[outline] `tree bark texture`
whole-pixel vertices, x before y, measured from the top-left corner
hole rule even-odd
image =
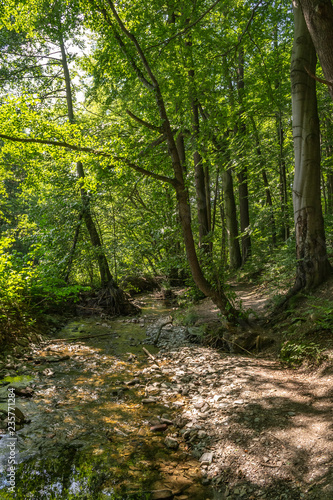
[[[320,181],[320,136],[316,94],[316,81],[308,74],[307,70],[314,74],[316,66],[316,53],[301,8],[294,4],[294,11],[295,27],[291,69],[293,132],[295,159],[295,168],[293,190],[294,220],[295,224],[297,263],[295,290],[304,288],[309,289],[318,285],[328,277],[330,270],[330,265],[327,259],[324,226],[321,204]]]
[[[333,100],[333,8],[331,0],[299,0],[307,26],[317,53],[326,80],[332,84],[327,86]]]

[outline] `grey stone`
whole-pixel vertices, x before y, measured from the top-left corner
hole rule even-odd
[[[200,461],[202,465],[208,465],[212,463],[213,457],[214,456],[212,452],[207,452],[202,455],[199,460]]]
[[[167,436],[164,441],[164,444],[170,449],[178,450],[179,444],[177,440],[176,439],[169,436]]]

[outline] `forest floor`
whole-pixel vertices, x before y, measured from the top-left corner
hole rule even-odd
[[[157,348],[152,344],[160,327],[174,311],[159,301],[143,298],[143,315],[137,318],[113,320],[81,317],[70,321],[61,330],[45,338],[45,343],[32,345],[30,353],[12,356],[1,362],[0,415],[5,416],[5,395],[8,383],[16,388],[18,401],[17,426],[18,450],[23,467],[19,468],[16,497],[6,494],[5,479],[0,483],[0,499],[88,498],[112,499],[245,500],[331,500],[333,496],[333,335],[316,314],[310,312],[308,299],[300,299],[291,312],[285,311],[270,319],[270,297],[263,288],[253,285],[239,284],[232,287],[244,310],[251,309],[251,318],[262,317],[258,329],[275,340],[274,344],[262,352],[244,355],[227,353],[211,347],[190,343],[187,326],[170,323],[163,326]],[[297,369],[285,368],[277,358],[281,343],[294,337],[311,338],[325,346],[327,358],[320,366],[304,365]],[[192,307],[194,327],[218,320],[218,310],[206,299]],[[315,294],[321,305],[332,298],[333,283],[329,282]],[[0,441],[0,457],[6,446],[6,420],[2,419],[4,432]],[[144,354],[143,345],[150,355]]]

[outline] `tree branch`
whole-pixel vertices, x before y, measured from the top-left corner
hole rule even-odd
[[[105,8],[96,3],[95,0],[90,0],[90,2],[96,10],[100,12],[103,16],[106,22],[111,28],[121,50],[128,61],[132,67],[138,78],[149,91],[154,90],[154,85],[147,80],[140,69],[137,65],[133,58],[128,52],[126,47],[120,35],[117,31]],[[116,10],[112,4],[114,12]],[[126,31],[124,31],[128,33],[125,27],[124,27]]]
[[[166,45],[171,41],[174,39],[187,33],[190,29],[201,21],[221,0],[217,0],[197,19],[191,23],[187,25],[184,29],[178,32],[172,36],[165,40],[149,47],[148,46],[148,50],[158,47],[162,45]]]
[[[143,51],[139,43],[134,35],[128,31],[118,14],[117,10],[116,10],[112,1],[111,0],[107,0],[111,10],[120,28],[128,39],[133,43],[142,62],[155,88],[158,85],[155,77],[152,71]]]
[[[331,82],[327,80],[320,78],[316,76],[305,66],[304,67],[304,68],[310,77],[311,77],[317,81],[331,87],[333,87],[333,82]]]
[[[140,118],[135,115],[130,110],[126,110],[126,113],[132,118],[142,125],[152,130],[157,131],[161,133],[163,133],[163,128],[151,124]]]
[[[146,176],[151,177],[157,180],[168,183],[174,186],[176,185],[176,179],[161,175],[150,171],[133,163],[126,158],[113,156],[112,154],[102,151],[87,147],[82,147],[71,144],[64,141],[59,141],[47,140],[35,138],[22,138],[9,136],[4,134],[0,134],[0,138],[14,142],[26,143],[39,144],[65,148],[76,151],[80,152],[84,152],[92,154],[96,156],[100,156],[106,158],[111,158],[115,161],[123,162],[128,166],[134,170]]]
[[[237,44],[234,45],[231,49],[224,53],[215,55],[214,58],[219,57],[224,57],[229,54],[232,50],[236,50],[242,42],[243,38],[247,32],[254,18],[257,9],[261,6],[262,2],[262,0],[258,0],[260,1],[253,7],[251,15],[243,31],[239,37]]]

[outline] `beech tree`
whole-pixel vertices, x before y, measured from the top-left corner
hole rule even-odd
[[[293,118],[293,129],[295,160],[295,171],[293,189],[293,198],[296,239],[297,267],[294,291],[304,288],[308,289],[316,286],[325,280],[328,276],[330,268],[326,250],[324,225],[321,206],[320,177],[320,135],[316,93],[316,83],[313,77],[316,69],[316,52],[306,25],[302,11],[298,3],[294,0],[294,16],[295,22],[294,43],[292,56],[291,71]]]

